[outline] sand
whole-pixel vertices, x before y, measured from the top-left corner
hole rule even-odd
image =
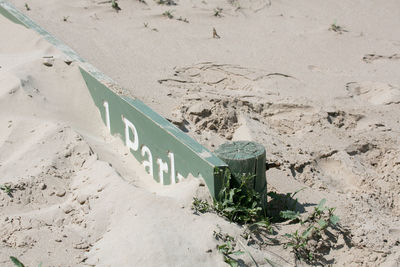
[[[137,97],[169,119],[205,146],[212,150],[227,140],[252,140],[263,144],[267,151],[267,180],[269,190],[285,193],[304,188],[298,195],[303,211],[309,211],[324,197],[330,207],[336,207],[346,234],[335,232],[337,240],[323,257],[322,265],[353,266],[398,266],[400,262],[400,50],[400,4],[396,1],[323,1],[179,1],[170,6],[124,0],[118,2],[122,10],[118,13],[103,1],[28,1],[30,11],[23,7],[26,1],[12,0],[18,8],[128,90],[130,95]],[[79,265],[114,266],[224,266],[222,257],[216,250],[217,241],[212,234],[220,228],[242,241],[260,266],[269,266],[264,257],[282,266],[305,265],[296,261],[289,249],[283,249],[284,233],[293,232],[297,226],[285,223],[277,225],[276,245],[265,242],[248,245],[241,235],[243,229],[213,214],[195,215],[190,208],[192,196],[206,194],[201,181],[190,179],[181,185],[163,188],[152,181],[117,138],[109,136],[80,76],[76,63],[64,64],[62,55],[34,33],[0,18],[0,79],[1,83],[0,184],[9,183],[16,189],[13,199],[0,191],[1,265],[11,266],[8,257],[15,254],[30,267],[42,261],[45,266],[75,266]],[[43,66],[43,56],[54,56],[53,67]],[[245,253],[241,263],[253,266],[252,260]],[[170,10],[174,17],[170,19],[161,14]],[[213,27],[220,37],[213,39]]]

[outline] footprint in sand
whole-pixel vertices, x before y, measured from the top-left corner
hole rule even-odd
[[[349,96],[355,99],[359,99],[363,101],[366,101],[374,105],[381,105],[400,104],[400,88],[391,85],[386,83],[366,81],[361,82],[350,82],[346,84],[346,89],[348,92]]]

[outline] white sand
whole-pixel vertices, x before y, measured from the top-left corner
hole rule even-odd
[[[12,0],[15,5],[89,61],[157,111],[184,127],[201,143],[212,149],[228,139],[244,139],[258,141],[266,147],[268,163],[275,166],[267,171],[268,188],[284,193],[307,187],[298,196],[301,204],[316,203],[326,197],[329,206],[335,206],[343,227],[349,230],[351,242],[345,242],[342,236],[325,257],[327,262],[340,266],[397,266],[400,262],[400,75],[400,4],[397,0],[378,1],[270,1],[217,1],[179,1],[176,6],[160,6],[150,0],[146,6],[138,1],[119,0],[122,11],[118,13],[100,1],[28,1],[31,11],[24,10],[25,1]],[[8,255],[17,255],[30,266],[42,261],[48,265],[74,266],[83,259],[89,264],[113,266],[213,266],[223,263],[212,234],[218,224],[237,238],[242,230],[211,214],[196,216],[190,212],[191,197],[198,188],[195,180],[174,188],[162,189],[151,181],[117,139],[108,136],[75,65],[68,66],[58,59],[52,67],[42,66],[42,55],[57,55],[56,51],[33,33],[0,19],[0,41],[1,115],[0,184],[9,182],[24,188],[16,191],[13,203],[6,194],[1,194],[0,221],[3,241],[0,251],[1,264],[8,263]],[[270,266],[262,260],[267,257],[283,265],[294,265],[293,255],[280,245],[258,247],[249,245],[248,249],[260,265]],[[275,239],[284,242],[283,233],[294,231],[297,226],[282,224]],[[187,18],[189,23],[167,18],[160,14],[171,9],[175,18]],[[346,30],[340,34],[328,29],[335,22]],[[216,7],[222,8],[222,17],[213,16]],[[210,109],[211,115],[202,117],[195,114]],[[212,39],[213,26],[222,38]],[[242,258],[248,266],[253,263],[245,254]],[[87,196],[88,200],[82,206],[76,201]],[[66,196],[60,197],[51,194],[64,191]],[[42,182],[48,186],[44,191],[39,188]]]

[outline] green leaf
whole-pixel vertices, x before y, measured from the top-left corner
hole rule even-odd
[[[233,259],[229,258],[225,256],[224,259],[225,262],[227,263],[232,267],[236,267],[238,266],[238,262]]]
[[[321,211],[325,210],[325,207],[326,199],[322,199],[319,203],[317,207],[317,210]]]
[[[329,219],[332,224],[335,225],[340,221],[340,218],[336,215],[331,215]]]
[[[307,238],[308,238],[310,234],[314,227],[312,226],[308,227],[302,234],[302,238],[306,239]]]
[[[24,264],[20,262],[16,257],[10,256],[11,261],[18,267],[26,267],[23,265]]]
[[[321,229],[323,229],[327,227],[328,226],[328,222],[326,220],[322,219],[321,218],[318,222],[319,225]]]
[[[285,210],[287,211],[281,211],[280,213],[280,217],[285,218],[283,219],[293,220],[298,219],[300,215],[300,213],[298,212],[293,211],[289,210]]]
[[[284,234],[285,237],[292,238],[294,236],[291,234],[285,233],[287,234]]]
[[[237,255],[241,255],[245,253],[245,252],[238,250],[240,251],[236,251],[231,254],[233,254],[239,256]]]

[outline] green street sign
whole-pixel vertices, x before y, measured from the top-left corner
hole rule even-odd
[[[114,81],[81,58],[76,52],[57,39],[15,8],[5,0],[0,0],[0,14],[12,21],[23,25],[37,32],[71,59],[78,62],[81,74],[106,126],[111,134],[120,136],[132,154],[143,166],[155,181],[164,185],[172,185],[180,182],[190,175],[204,179],[212,196],[217,197],[223,182],[223,178],[217,170],[227,168],[227,166],[222,160],[191,138],[139,100],[116,94],[109,86],[117,86]]]

